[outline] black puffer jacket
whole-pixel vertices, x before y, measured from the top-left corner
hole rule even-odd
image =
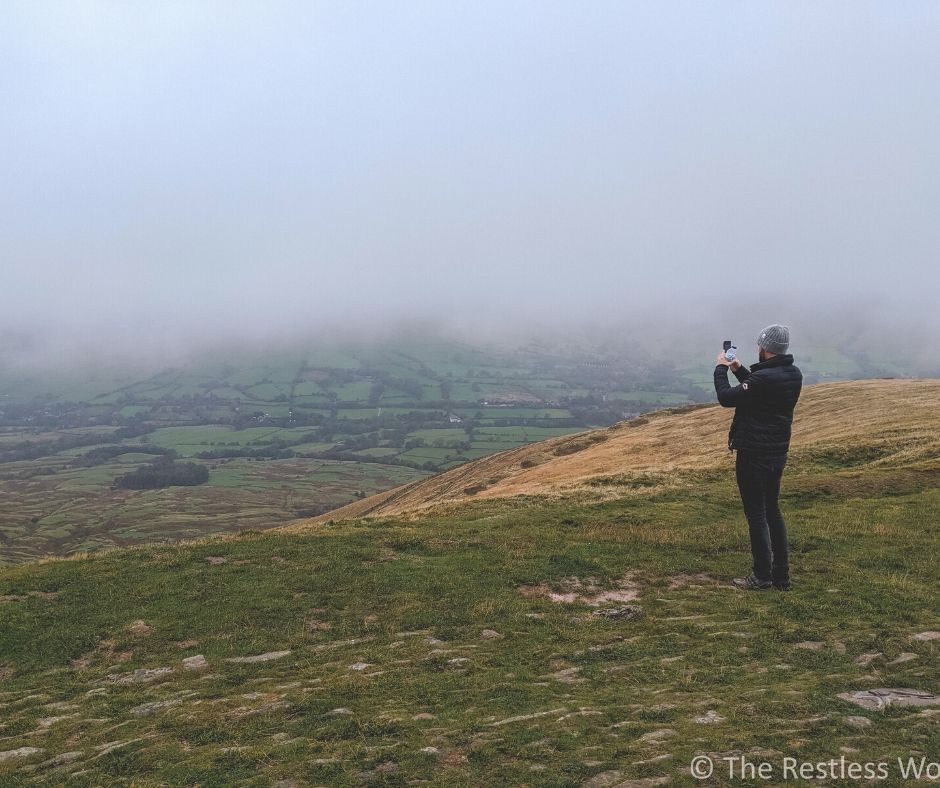
[[[751,366],[749,371],[741,366],[734,373],[741,385],[731,387],[727,378],[728,366],[717,364],[714,374],[715,387],[721,406],[735,408],[728,441],[729,448],[753,451],[767,454],[785,453],[789,447],[794,409],[800,395],[802,386],[802,373],[793,363],[793,355],[782,354]]]

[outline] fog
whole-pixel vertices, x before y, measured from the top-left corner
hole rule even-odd
[[[0,358],[65,360],[92,349],[100,358],[146,353],[163,357],[226,341],[280,341],[335,331],[381,337],[401,324],[492,339],[571,332],[630,336],[649,353],[668,354],[732,334],[748,346],[767,322],[788,322],[796,340],[811,335],[934,359],[930,338],[939,336],[937,251],[940,247],[940,6],[934,2],[565,2],[53,2],[8,0],[0,10],[0,176]]]

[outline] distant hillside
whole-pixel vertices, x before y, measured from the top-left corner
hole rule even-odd
[[[734,457],[725,447],[732,411],[716,404],[663,410],[601,429],[565,436],[501,452],[426,479],[419,480],[364,499],[287,528],[303,527],[324,521],[369,516],[400,515],[472,499],[502,498],[522,495],[569,496],[589,491],[589,498],[642,494],[684,484],[699,474],[731,467]],[[891,379],[829,383],[806,387],[796,412],[789,474],[810,470],[908,466],[940,457],[940,380]]]

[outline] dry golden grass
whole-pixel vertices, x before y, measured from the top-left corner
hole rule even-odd
[[[495,454],[423,480],[414,482],[351,504],[321,516],[291,524],[289,530],[301,529],[326,521],[372,516],[406,515],[471,499],[502,498],[524,495],[559,497],[589,494],[592,498],[638,494],[683,485],[701,475],[731,468],[734,456],[726,449],[726,436],[733,411],[715,405],[663,410],[604,429],[565,436]],[[822,384],[806,388],[796,411],[791,452],[790,473],[807,469],[887,466],[894,468],[935,463],[940,456],[940,380],[869,380]]]

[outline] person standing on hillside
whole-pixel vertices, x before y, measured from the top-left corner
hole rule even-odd
[[[753,564],[751,574],[731,582],[743,590],[790,589],[787,533],[778,502],[781,479],[789,448],[794,409],[802,389],[802,374],[789,353],[789,328],[775,323],[762,330],[758,338],[758,362],[747,369],[737,360],[729,361],[723,351],[718,355],[714,381],[719,404],[735,409],[728,440],[729,449],[736,452],[736,477],[749,530]],[[729,384],[727,373],[730,368],[740,384],[733,387]]]

